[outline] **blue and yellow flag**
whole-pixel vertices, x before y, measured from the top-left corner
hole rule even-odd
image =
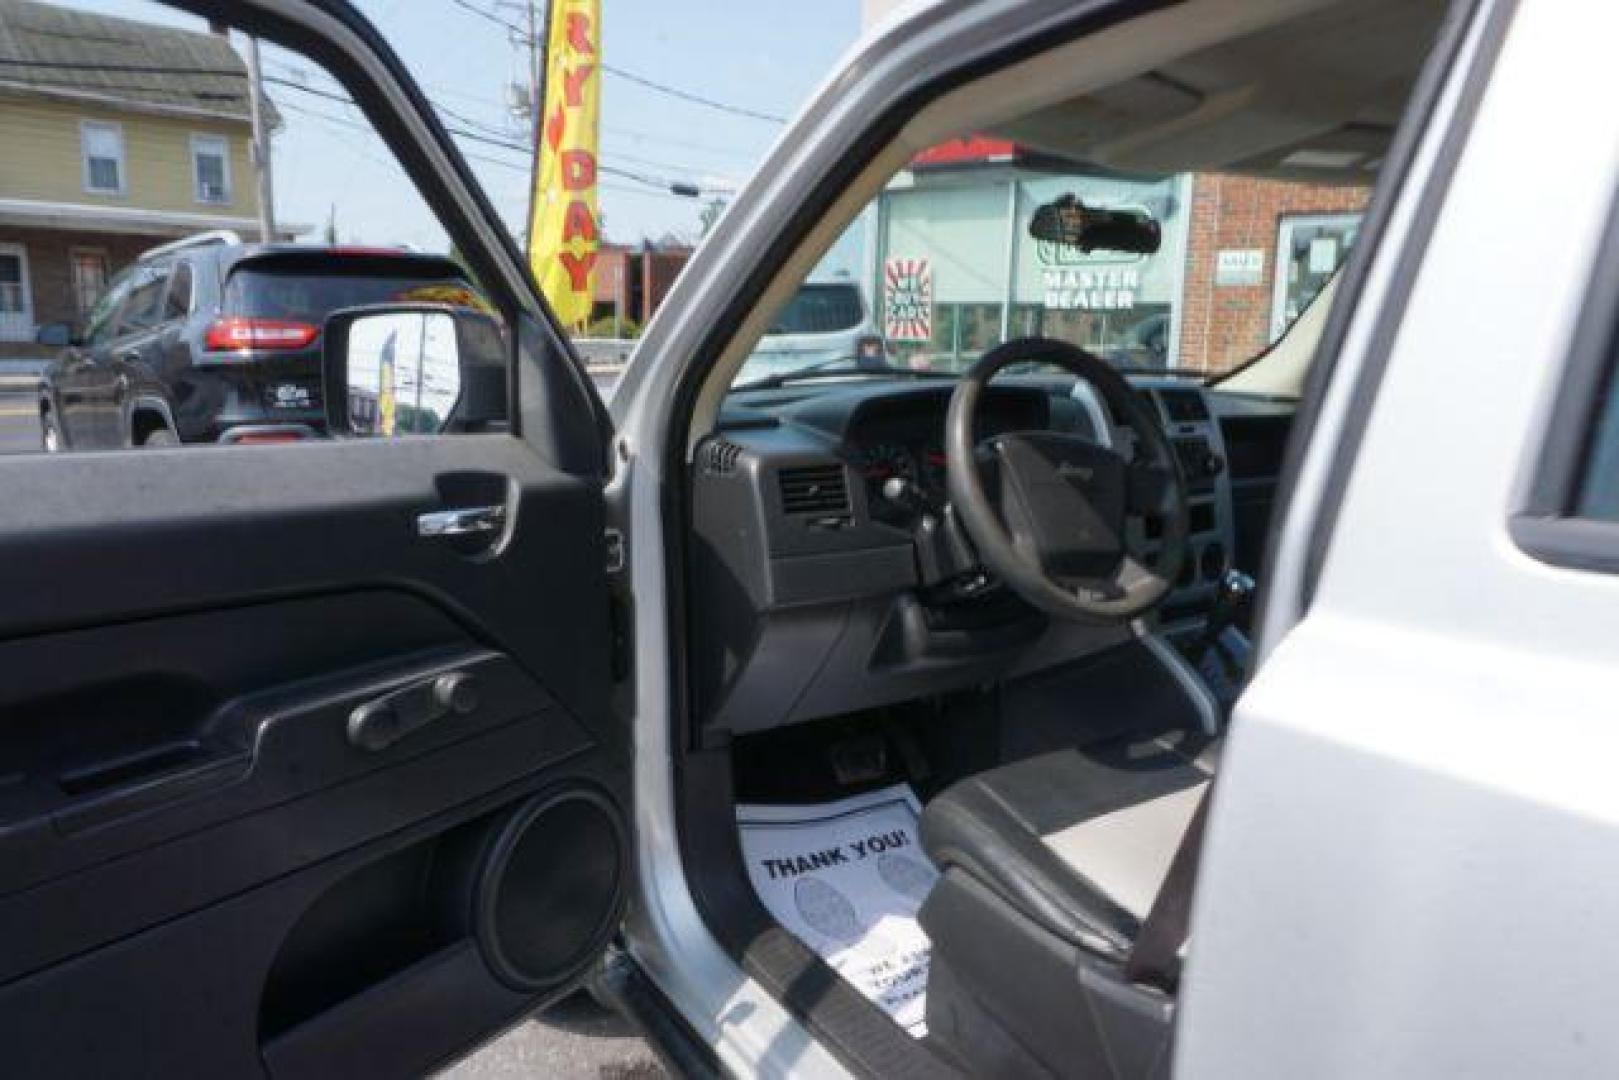
[[[547,36],[544,102],[540,118],[529,231],[529,260],[533,273],[560,321],[569,328],[580,328],[589,320],[594,300],[594,275],[600,243],[597,179],[600,94],[600,0],[553,0]]]

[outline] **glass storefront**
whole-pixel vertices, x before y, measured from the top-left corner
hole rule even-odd
[[[1356,239],[1367,188],[1213,173],[1141,179],[1098,174],[990,140],[964,140],[921,154],[871,203],[809,276],[805,290],[831,286],[860,293],[861,325],[828,333],[782,327],[766,337],[742,374],[745,381],[802,369],[835,367],[881,338],[888,363],[941,372],[963,371],[1000,341],[1042,335],[1072,342],[1126,370],[1183,370],[1206,376],[1230,370],[1258,355],[1292,323],[1337,271]],[[1158,249],[1148,255],[1092,250],[1031,235],[1036,213],[1074,200],[1088,211],[1121,211],[1158,224]]]
[[[887,270],[899,265],[912,275],[925,274],[931,290],[932,319],[925,337],[910,325],[901,334],[886,334],[892,354],[911,366],[960,371],[997,342],[1024,335],[1062,337],[1132,369],[1173,366],[1176,350],[1175,311],[1185,259],[1185,180],[1180,177],[1143,181],[1014,169],[908,177],[885,192],[878,208],[875,309],[882,314],[895,287]],[[1159,252],[1149,255],[1088,252],[1030,237],[1029,224],[1037,207],[1072,193],[1090,208],[1138,210],[1159,221],[1163,238]]]

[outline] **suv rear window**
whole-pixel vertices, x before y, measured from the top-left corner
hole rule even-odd
[[[852,284],[804,284],[778,317],[770,333],[781,334],[824,333],[857,329],[865,319],[859,286]]]
[[[285,319],[318,324],[334,310],[393,301],[443,303],[489,310],[488,305],[465,278],[446,273],[444,265],[431,260],[384,259],[323,256],[316,259],[250,261],[237,267],[230,275],[225,288],[224,313],[271,319]]]

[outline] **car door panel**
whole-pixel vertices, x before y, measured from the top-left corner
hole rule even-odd
[[[464,1047],[467,1029],[494,1030],[534,1007],[534,994],[495,980],[452,906],[422,902],[428,891],[403,886],[428,880],[431,864],[488,827],[506,801],[543,790],[543,782],[532,780],[423,821],[370,847],[321,862],[40,973],[0,988],[0,1029],[11,1075],[291,1076],[296,1075],[406,1075],[438,1063]],[[322,910],[340,900],[336,917]]]
[[[13,510],[0,524],[0,982],[0,1038],[7,1076],[421,1075],[576,986],[618,929],[629,878],[629,746],[617,716],[603,487],[609,429],[602,404],[561,337],[505,228],[384,41],[342,0],[181,1],[176,5],[306,55],[346,88],[467,265],[506,332],[509,414],[472,433],[0,458],[0,483]],[[133,344],[155,365],[163,329],[156,318],[125,324],[133,276],[125,274],[99,306],[73,378],[52,377],[46,393],[86,396]],[[503,514],[497,529],[468,537],[424,535],[423,515],[493,507]],[[122,407],[71,417],[74,448],[125,445]],[[110,422],[116,438],[83,433]],[[352,391],[334,364],[336,393]]]
[[[13,1075],[60,1071],[233,1075],[267,1061],[291,1076],[347,1052],[417,1070],[483,1036],[577,975],[613,929],[622,898],[626,758],[608,708],[610,658],[600,479],[557,471],[537,450],[509,434],[0,460],[0,485],[33,513],[0,523],[7,603],[0,615],[0,756],[0,1041],[22,1062]],[[553,855],[527,861],[533,890],[577,864],[598,866],[588,890],[534,915],[537,934],[572,927],[555,969],[500,972],[501,930],[474,917],[478,890],[493,891],[490,851],[526,800],[545,791],[596,807],[577,840],[552,838]],[[463,711],[447,710],[382,747],[358,746],[348,733],[357,709],[401,693],[420,695],[447,674],[472,678],[477,700]],[[473,549],[416,532],[420,514],[490,504],[506,506],[506,533]],[[84,1038],[69,1022],[105,1007],[109,986],[144,998]]]

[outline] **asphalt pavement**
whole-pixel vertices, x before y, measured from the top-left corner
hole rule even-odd
[[[0,392],[0,454],[33,453],[40,452],[42,448],[40,424],[36,394],[28,392]]]
[[[513,1080],[520,1077],[577,1080],[658,1080],[668,1075],[646,1044],[623,1018],[606,1011],[585,995],[578,994],[539,1016],[528,1019],[438,1076],[438,1080]]]

